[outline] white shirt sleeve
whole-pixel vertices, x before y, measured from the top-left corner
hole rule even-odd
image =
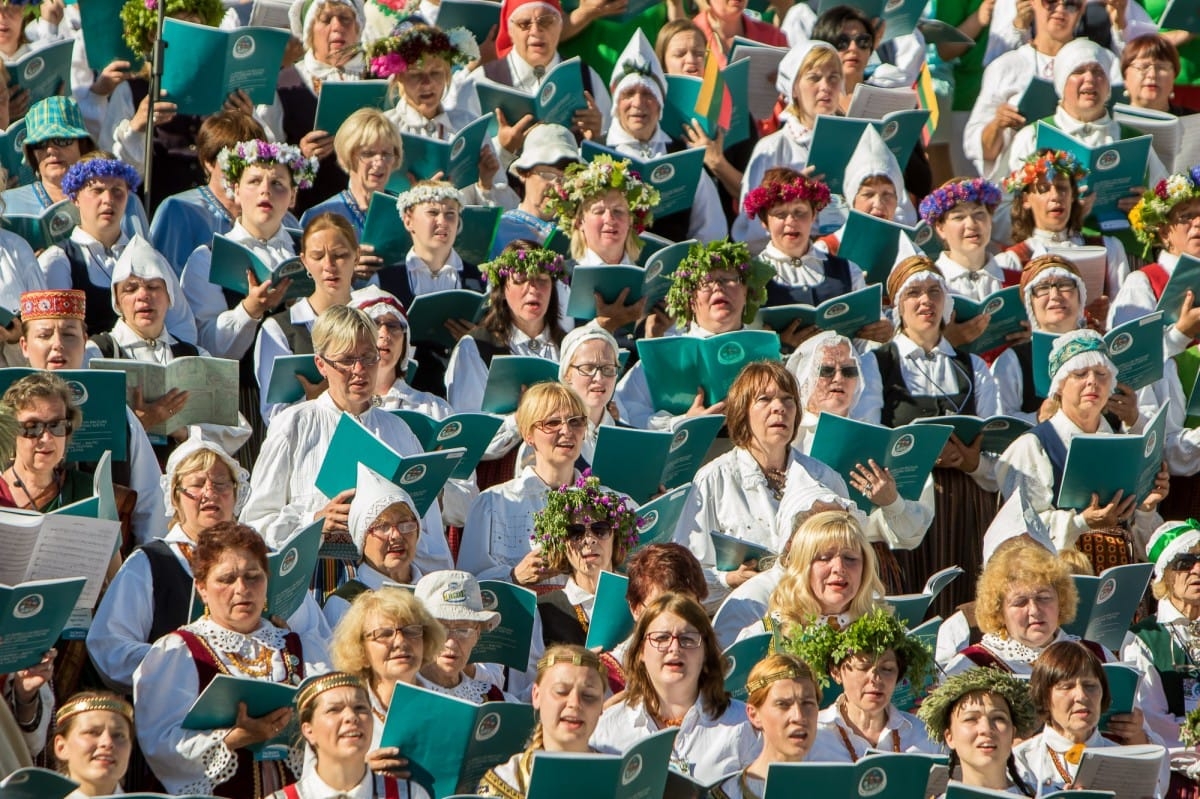
[[[256,379],[261,390],[260,403],[260,411],[264,424],[268,426],[281,410],[295,403],[269,403],[266,398],[268,387],[276,358],[293,355],[288,342],[277,322],[269,318],[259,327],[253,356]]]
[[[1028,433],[1017,438],[999,458],[996,471],[1002,495],[1006,500],[1023,484],[1028,494],[1031,506],[1048,526],[1053,543],[1057,549],[1073,548],[1076,539],[1089,529],[1083,516],[1069,509],[1056,509],[1053,504],[1052,487],[1054,482],[1052,464],[1036,437]]]
[[[150,635],[154,612],[152,576],[147,556],[139,550],[135,550],[126,560],[108,587],[97,609],[87,636],[87,648],[92,661],[107,683],[120,693],[129,694],[132,690],[134,673],[151,647],[147,639]]]
[[[181,280],[183,293],[194,315],[199,339],[196,343],[210,352],[214,357],[239,359],[245,355],[253,344],[257,325],[245,310],[241,301],[229,310],[222,288],[210,282],[211,249],[204,245],[193,252],[184,268]]]
[[[131,409],[126,406],[126,416],[129,433],[129,445],[127,455],[130,467],[131,488],[138,493],[132,519],[133,534],[138,544],[144,544],[164,534],[167,521],[160,480],[162,473],[155,453],[141,423]]]
[[[487,379],[488,369],[478,352],[475,340],[469,336],[463,336],[452,351],[445,373],[445,383],[447,391],[447,400],[456,412],[476,412],[480,410]]]
[[[71,271],[70,263],[63,249],[57,246],[52,246],[43,251],[37,258],[38,264],[47,288],[64,290],[72,288]]]

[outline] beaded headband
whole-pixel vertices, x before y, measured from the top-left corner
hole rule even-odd
[[[1082,336],[1072,339],[1050,354],[1049,359],[1050,375],[1054,375],[1069,361],[1076,356],[1089,352],[1098,352],[1108,357],[1108,349],[1103,339],[1097,336]]]
[[[811,675],[804,673],[792,665],[781,670],[770,673],[762,677],[747,683],[747,694],[751,694],[774,683],[785,679],[789,680],[808,679]]]
[[[561,664],[584,667],[594,669],[604,677],[607,673],[606,668],[600,660],[594,653],[588,652],[581,653],[577,652],[566,653],[561,652],[546,655],[537,661],[536,670],[539,674],[553,666]]]
[[[361,678],[355,675],[344,672],[333,672],[313,679],[303,686],[297,694],[296,705],[299,709],[303,709],[322,693],[336,688],[349,686],[357,689],[366,690]]]
[[[61,727],[65,721],[77,715],[93,711],[107,711],[115,713],[121,716],[132,726],[134,715],[132,706],[126,701],[118,697],[100,696],[91,696],[70,700],[57,711],[55,718],[56,727]]]

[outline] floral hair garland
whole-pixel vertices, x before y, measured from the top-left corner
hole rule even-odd
[[[617,160],[606,154],[599,154],[588,164],[573,164],[567,167],[564,178],[555,188],[555,193],[548,198],[547,207],[558,219],[559,225],[565,232],[573,229],[584,203],[614,190],[624,195],[630,208],[635,231],[641,234],[653,221],[652,209],[659,203],[660,196],[658,191],[644,182],[639,174],[630,168],[630,161],[626,159]]]
[[[925,723],[930,739],[939,744],[943,743],[943,734],[949,725],[950,715],[957,704],[966,696],[978,693],[988,693],[998,695],[1006,702],[1015,729],[1020,736],[1026,737],[1034,732],[1037,722],[1037,714],[1030,696],[1028,682],[996,668],[973,668],[948,678],[926,696],[916,714]]]
[[[407,25],[402,24],[391,35],[373,42],[366,48],[370,73],[376,78],[382,79],[401,74],[418,65],[426,58],[441,58],[448,62],[452,68],[464,67],[481,56],[473,35],[466,28],[458,27],[446,31],[427,25]]]
[[[1148,249],[1158,244],[1158,232],[1160,227],[1167,224],[1170,213],[1180,203],[1200,198],[1200,166],[1194,166],[1187,172],[1173,174],[1162,180],[1151,190],[1146,192],[1128,215],[1134,234]]]
[[[401,215],[410,208],[425,203],[437,203],[449,201],[458,203],[461,208],[465,204],[463,197],[459,190],[448,184],[437,183],[418,185],[399,195],[396,203],[398,211]]]
[[[937,188],[922,200],[919,207],[920,217],[929,225],[933,225],[940,221],[949,211],[961,203],[970,202],[984,206],[993,212],[1001,201],[1001,190],[997,185],[983,178],[975,178],[950,183]]]
[[[565,552],[567,526],[571,524],[607,521],[613,525],[614,540],[622,537],[630,548],[638,542],[638,515],[628,499],[616,493],[602,490],[599,478],[590,474],[590,470],[585,470],[573,484],[564,485],[549,493],[545,507],[534,515],[534,532],[530,539],[539,545],[543,553]]]
[[[889,608],[877,607],[853,622],[843,630],[838,630],[826,623],[815,621],[802,629],[794,636],[783,641],[784,650],[799,657],[812,667],[823,687],[829,685],[829,668],[840,664],[854,654],[876,658],[891,649],[906,666],[905,675],[913,686],[919,686],[934,669],[933,657],[929,647],[919,639],[909,635],[902,622],[896,619]]]
[[[154,32],[157,26],[157,18],[158,0],[128,0],[122,8],[120,14],[124,31],[124,41],[131,50],[144,56],[148,55]],[[204,24],[213,27],[219,24],[226,12],[221,0],[166,0],[166,13],[169,18],[186,14],[196,14]]]
[[[1078,162],[1074,155],[1066,151],[1045,151],[1027,157],[1023,166],[1011,173],[1004,181],[1003,186],[1006,191],[1013,193],[1024,191],[1042,181],[1053,182],[1052,172],[1067,178],[1072,178],[1078,183],[1088,175],[1088,169]]]
[[[231,198],[235,197],[234,187],[240,180],[246,168],[252,165],[262,165],[281,164],[289,170],[295,188],[304,189],[311,188],[317,172],[319,163],[317,159],[304,157],[299,148],[292,145],[275,143],[257,139],[237,143],[231,148],[223,148],[217,156],[217,163],[222,173],[227,195]]]
[[[493,260],[480,265],[480,269],[484,274],[489,286],[498,286],[503,279],[515,275],[531,276],[544,273],[555,279],[561,279],[565,273],[565,264],[563,256],[551,250],[540,248],[529,249],[523,248],[504,251]]]
[[[747,299],[742,321],[749,323],[755,317],[758,308],[766,298],[766,286],[774,272],[770,266],[751,258],[747,244],[721,240],[706,244],[694,244],[670,276],[672,283],[665,299],[666,310],[671,317],[679,322],[688,323],[692,317],[692,302],[703,278],[716,269],[737,273],[747,287]]]
[[[69,199],[75,200],[80,192],[91,180],[99,178],[117,178],[125,182],[130,192],[136,192],[143,180],[131,165],[117,159],[97,158],[90,158],[76,162],[70,167],[62,180],[61,189]]]
[[[818,213],[829,204],[831,195],[828,186],[823,182],[802,175],[789,182],[773,181],[762,185],[749,192],[744,202],[744,210],[749,217],[755,218],[777,205],[797,201],[808,201],[814,213]]]

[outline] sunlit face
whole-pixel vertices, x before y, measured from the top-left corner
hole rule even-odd
[[[884,712],[890,704],[900,676],[899,663],[893,650],[888,650],[877,658],[853,654],[841,664],[831,669],[831,676],[842,685],[846,701],[855,708],[870,714]]]
[[[992,215],[984,205],[972,202],[961,202],[948,211],[935,225],[936,232],[946,244],[947,249],[952,253],[968,258],[986,253],[986,247],[991,237],[992,223]]]
[[[196,470],[179,476],[177,486],[173,496],[173,503],[180,516],[182,526],[190,533],[198,533],[218,523],[233,520],[237,491],[237,483],[227,464],[218,460],[207,470]]]
[[[421,203],[406,209],[403,215],[403,222],[415,241],[423,246],[436,250],[448,250],[453,247],[459,230],[461,210],[460,204],[452,200],[445,200]]]
[[[899,203],[899,199],[896,188],[890,179],[879,176],[875,176],[863,182],[855,196],[853,206],[855,210],[883,219],[890,220],[894,219]]]
[[[533,448],[538,461],[557,468],[574,464],[579,456],[587,426],[586,417],[576,415],[577,411],[568,406],[560,406],[533,425],[524,441]]]
[[[793,81],[793,98],[800,113],[800,120],[811,128],[816,115],[831,115],[837,112],[844,80],[839,64],[832,60],[826,60],[816,67],[800,72]]]
[[[1030,210],[1036,227],[1053,232],[1061,232],[1067,228],[1074,199],[1074,195],[1069,178],[1057,174],[1052,183],[1041,182],[1022,193],[1021,205]]]
[[[862,552],[856,548],[834,545],[820,550],[809,567],[809,589],[819,604],[823,615],[835,615],[843,613],[847,610],[860,589],[862,582],[864,563]]]
[[[1082,742],[1088,739],[1099,723],[1103,698],[1103,686],[1100,679],[1094,675],[1090,673],[1055,684],[1051,689],[1049,700],[1049,726],[1072,741]]]
[[[132,748],[132,732],[128,721],[118,713],[107,710],[91,710],[69,719],[67,734],[57,734],[54,739],[54,755],[65,768],[65,776],[91,789],[100,789],[101,793],[111,793],[126,773]]]
[[[873,38],[862,23],[855,19],[842,23],[835,45],[839,52],[845,80],[849,83],[855,83],[861,81],[874,46]]]
[[[406,353],[407,343],[407,323],[394,313],[389,313],[374,319],[378,330],[377,345],[378,353],[380,358],[379,369],[382,373],[386,374],[397,368]]]
[[[405,100],[426,119],[432,119],[438,115],[449,82],[451,71],[449,63],[441,57],[426,56],[419,62],[396,76]]]
[[[745,0],[710,0],[709,5],[709,10],[713,17],[722,20],[735,20],[744,12],[746,5]]]
[[[44,427],[41,435],[33,439],[23,434],[17,437],[15,455],[17,463],[28,473],[44,474],[58,466],[64,459],[70,436],[64,431],[64,435],[55,435],[50,427]],[[44,397],[30,397],[25,406],[16,410],[15,417],[21,431],[35,429],[40,423],[46,425],[59,425],[70,418],[62,398],[56,396]]]
[[[808,398],[807,410],[814,413],[825,412],[844,417],[848,416],[854,401],[855,392],[859,381],[858,366],[845,344],[834,347],[826,347],[821,351],[817,374]]]
[[[1062,382],[1061,392],[1061,404],[1064,410],[1072,411],[1084,418],[1095,418],[1102,413],[1111,395],[1112,385],[1112,374],[1107,368],[1099,366],[1071,371]]]
[[[548,66],[555,55],[562,31],[562,18],[559,14],[542,4],[528,4],[515,10],[510,17],[508,25],[515,52],[532,67]]]
[[[794,258],[799,258],[808,252],[810,244],[810,235],[815,216],[812,206],[807,200],[797,200],[778,203],[767,211],[767,228],[772,244],[785,255]]]
[[[601,339],[591,339],[576,347],[564,381],[580,395],[589,411],[589,416],[603,413],[612,398],[616,383],[619,366],[618,360],[610,344]]]
[[[209,611],[211,619],[220,626],[245,634],[254,631],[259,626],[267,595],[267,574],[262,565],[252,553],[241,549],[231,548],[225,550],[211,567],[204,581],[196,581],[197,591]]]
[[[68,169],[81,158],[80,139],[53,139],[32,146],[37,172],[40,179],[54,186],[59,186]],[[19,10],[21,6],[8,5],[0,7],[0,18],[11,9],[15,8]],[[4,48],[0,43],[0,51]]]
[[[617,118],[622,128],[633,137],[643,142],[649,141],[657,128],[662,106],[649,88],[641,85],[634,85],[622,91],[617,101]]]
[[[1055,42],[1066,43],[1072,40],[1082,11],[1082,0],[1035,0],[1032,4],[1034,15],[1034,29],[1040,33],[1044,31],[1046,36]]]
[[[474,646],[478,643],[483,627],[481,623],[461,620],[439,619],[446,630],[447,636],[441,651],[435,660],[426,667],[427,672],[433,669],[446,679],[457,679],[469,663]]]
[[[586,522],[581,515],[575,518],[573,528],[568,528],[566,553],[572,574],[577,580],[585,576],[593,580],[598,580],[601,571],[613,571],[614,542],[616,534],[611,525],[605,520]]]
[[[1126,89],[1134,106],[1166,111],[1169,106],[1169,100],[1177,76],[1175,68],[1171,62],[1164,59],[1156,59],[1147,53],[1133,59],[1123,73]]]
[[[1200,257],[1200,199],[1191,199],[1177,205],[1171,210],[1163,239],[1169,253],[1178,255],[1185,254],[1195,257]]]
[[[1046,277],[1033,284],[1030,294],[1034,317],[1038,329],[1050,332],[1065,333],[1076,328],[1081,315],[1081,300],[1077,283],[1072,279],[1065,277]]]
[[[906,331],[918,334],[940,329],[946,299],[943,284],[932,275],[929,279],[915,281],[905,288],[899,299],[901,326]]]
[[[780,679],[772,683],[761,705],[747,704],[746,709],[750,724],[761,732],[765,750],[772,755],[771,761],[798,762],[804,760],[811,748],[816,736],[819,707],[816,685],[809,679]]]
[[[542,726],[544,748],[549,751],[589,752],[588,742],[603,710],[604,682],[597,669],[565,663],[559,663],[546,670],[532,689],[531,701]]]
[[[399,164],[399,154],[390,143],[381,140],[365,145],[354,154],[350,181],[355,182],[367,193],[384,192],[392,173]]]
[[[553,216],[545,208],[547,202],[554,194],[553,190],[563,180],[564,170],[554,165],[536,165],[522,176],[525,190],[524,206],[535,208],[536,215],[543,219],[548,219]]]
[[[50,370],[82,368],[86,341],[82,319],[59,318],[30,320],[23,323],[23,335],[20,341],[22,352],[33,368]]]
[[[1175,557],[1168,565],[1164,575],[1169,597],[1177,607],[1200,604],[1200,555],[1196,555],[1196,547],[1191,552],[1183,553]]]
[[[407,573],[415,556],[420,529],[420,523],[413,511],[405,502],[392,504],[378,515],[368,528],[363,545],[363,558],[366,563],[385,575],[402,575]]]
[[[632,216],[628,201],[622,193],[612,189],[604,195],[586,202],[582,209],[581,227],[587,247],[610,263],[619,263],[623,257],[632,223]]]
[[[773,451],[780,446],[788,444],[794,435],[797,415],[797,398],[791,393],[773,382],[756,392],[748,410],[750,433],[754,446],[768,452]]]
[[[519,323],[536,326],[544,323],[554,287],[553,277],[545,273],[537,273],[533,275],[511,275],[503,279],[503,288],[504,298],[514,319]]]
[[[300,725],[301,733],[310,746],[319,757],[325,756],[338,759],[363,759],[370,748],[374,721],[368,695],[363,689],[352,686],[341,686],[324,691],[315,698],[311,720]]]
[[[960,699],[951,712],[944,736],[946,747],[954,751],[963,765],[978,771],[986,771],[1006,762],[1012,749],[1015,733],[1009,707],[1006,701],[995,693],[977,692],[966,695]]]
[[[642,643],[642,660],[650,680],[660,695],[667,689],[677,686],[698,687],[704,659],[704,645],[700,631],[675,613],[666,612],[661,614],[648,625],[646,637]],[[697,646],[688,648],[697,641],[701,642]],[[654,642],[659,639],[665,639],[659,643]]]
[[[360,31],[357,17],[351,7],[338,3],[326,2],[317,13],[313,23],[311,34],[311,47],[313,56],[322,64],[340,65],[346,62],[360,37]]]
[[[366,614],[363,625],[364,647],[373,685],[381,683],[398,683],[413,684],[422,665],[424,629],[419,623],[402,625],[395,618],[375,611]]]
[[[161,278],[144,278],[133,275],[114,285],[114,292],[120,311],[120,317],[127,325],[144,338],[153,340],[162,334],[170,301],[165,281]]]
[[[303,251],[300,257],[307,271],[313,278],[316,288],[316,293],[333,302],[346,301],[349,295],[356,258],[355,250],[340,231],[335,228],[325,228],[306,237]]]
[[[1052,643],[1059,629],[1059,598],[1052,585],[1011,585],[1002,599],[1003,618],[1008,637],[1031,648],[1040,649]]]
[[[664,51],[663,67],[666,74],[671,75],[687,75],[698,76],[702,75],[707,48],[704,38],[698,31],[683,31],[671,37]]]
[[[79,191],[75,201],[79,210],[81,227],[97,238],[106,240],[118,234],[128,199],[129,187],[123,179],[115,177],[93,177]]]
[[[339,409],[359,414],[369,406],[373,395],[379,366],[379,356],[374,340],[359,340],[351,350],[318,354],[316,359],[317,369],[328,382],[328,391],[330,398]]]
[[[25,8],[24,4],[8,3],[0,7],[0,52],[12,56],[20,46],[23,27],[23,13]]]
[[[1106,113],[1106,104],[1109,98],[1110,86],[1108,75],[1100,64],[1094,62],[1079,66],[1067,79],[1062,98],[1062,104],[1067,113],[1076,118],[1087,121],[1097,119]]]
[[[241,209],[241,221],[254,233],[270,236],[277,232],[294,197],[294,190],[288,168],[282,164],[248,165],[235,187],[236,199]]]
[[[714,333],[726,332],[740,328],[747,298],[747,287],[738,273],[723,268],[711,271],[701,279],[692,299],[692,304],[695,321],[704,330]]]

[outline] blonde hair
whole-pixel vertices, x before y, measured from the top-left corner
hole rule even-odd
[[[1169,567],[1163,569],[1163,576],[1159,579],[1152,582],[1150,587],[1153,596],[1155,600],[1169,599],[1170,595],[1170,588],[1168,585],[1168,572],[1175,574],[1178,570],[1172,569]],[[1185,551],[1189,554],[1200,554],[1200,543]]]
[[[313,326],[311,336],[314,352],[323,357],[332,353],[350,352],[360,344],[368,344],[375,350],[378,336],[377,327],[367,314],[360,310],[343,305],[333,305],[320,314]]]
[[[1059,607],[1058,622],[1060,626],[1075,620],[1078,603],[1078,593],[1067,564],[1037,543],[1018,541],[997,551],[986,564],[977,584],[975,613],[979,629],[986,633],[1006,635],[1003,611],[1005,596],[1013,586],[1049,586],[1056,592]]]
[[[861,553],[863,564],[861,583],[846,613],[855,620],[877,606],[887,591],[879,574],[878,562],[873,548],[866,538],[856,518],[847,511],[824,511],[808,517],[795,530],[787,556],[784,574],[769,600],[768,612],[780,621],[785,633],[790,625],[803,626],[822,615],[820,604],[812,592],[810,581],[811,566],[820,553],[833,547],[856,549]]]
[[[543,656],[537,664],[535,684],[540,686],[545,676],[555,665],[567,665],[583,667],[593,671],[601,682],[602,693],[607,686],[604,676],[606,669],[598,655],[580,645],[556,644],[547,648]],[[539,715],[525,751],[544,750],[544,729]]]
[[[766,701],[771,687],[775,682],[785,679],[796,681],[809,681],[815,690],[818,703],[822,698],[822,691],[814,671],[810,665],[794,655],[779,652],[770,654],[752,668],[747,678],[748,695],[745,703],[760,709]]]
[[[535,424],[543,419],[550,413],[562,407],[572,416],[586,416],[587,412],[582,400],[572,388],[560,382],[544,382],[536,384],[524,392],[516,413],[516,423],[521,436],[527,440],[531,436]]]
[[[633,214],[629,207],[627,199],[620,189],[614,188],[608,188],[597,194],[584,198],[578,207],[579,211],[571,230],[570,245],[570,255],[577,260],[583,258],[588,248],[582,229],[582,218],[592,204],[604,199],[611,193],[616,193],[626,205],[630,222],[625,245],[625,253],[627,257],[636,260],[644,246],[633,220]]]
[[[374,143],[381,142],[389,146],[395,158],[394,166],[399,167],[403,157],[403,147],[402,140],[396,127],[381,110],[374,108],[360,108],[351,114],[338,129],[334,138],[334,148],[339,168],[348,173],[354,169],[361,150]]]
[[[442,650],[446,636],[444,627],[411,592],[400,588],[385,587],[374,591],[365,591],[356,598],[334,630],[330,648],[331,656],[335,669],[359,676],[369,685],[374,682],[366,652],[364,635],[367,616],[373,613],[387,618],[398,627],[419,624],[423,627],[422,663],[431,663]]]
[[[199,472],[206,472],[219,463],[229,470],[229,465],[210,448],[200,448],[184,457],[174,470],[171,481],[169,501],[173,511],[170,525],[174,525],[182,521],[179,508],[176,499],[181,490],[183,477]],[[238,485],[238,475],[231,471],[230,477],[234,487],[234,493],[236,497]]]
[[[823,47],[814,47],[805,57],[797,69],[790,88],[790,94],[788,108],[798,118],[802,112],[796,99],[795,84],[805,72],[823,67],[827,64],[832,63],[836,66],[838,76],[842,77],[842,71],[840,58],[836,52],[831,52],[829,48]]]

